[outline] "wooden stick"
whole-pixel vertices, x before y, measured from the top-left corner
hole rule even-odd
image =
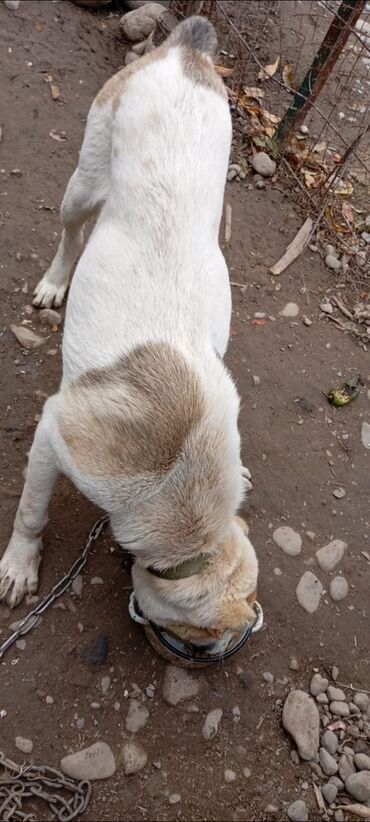
[[[231,237],[232,212],[232,210],[231,205],[227,204],[226,203],[225,210],[225,221],[224,240],[225,244],[229,244]]]
[[[301,253],[307,244],[310,237],[313,225],[313,221],[311,218],[307,218],[305,222],[293,240],[288,246],[284,255],[273,267],[269,269],[270,273],[276,276],[282,273]]]

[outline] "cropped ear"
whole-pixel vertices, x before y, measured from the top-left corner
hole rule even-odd
[[[252,625],[256,619],[256,614],[254,610],[250,605],[247,600],[231,600],[231,601],[224,599],[221,604],[220,615],[218,622],[218,627],[222,632],[228,628],[235,630],[247,625]]]

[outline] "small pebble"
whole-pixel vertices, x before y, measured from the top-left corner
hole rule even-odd
[[[48,308],[44,308],[38,312],[38,316],[42,324],[47,324],[53,327],[61,325],[62,318],[60,313],[52,309]]]
[[[274,675],[270,672],[264,672],[263,675],[263,679],[269,684],[273,684],[274,680]]]
[[[333,496],[338,499],[344,498],[346,496],[346,492],[344,488],[342,487],[338,487],[333,490]]]
[[[362,422],[361,433],[361,438],[363,446],[367,449],[370,449],[370,424],[366,422]]]
[[[272,177],[276,170],[276,162],[270,158],[266,152],[261,151],[254,155],[251,161],[251,164],[255,172],[259,174],[264,177]]]
[[[90,747],[64,757],[61,761],[60,765],[61,769],[66,775],[78,780],[96,780],[110,778],[114,773],[116,768],[115,759],[109,746],[104,741],[98,741]]]
[[[330,712],[336,716],[343,717],[348,717],[350,713],[349,705],[344,702],[340,701],[334,701],[330,703]]]
[[[312,325],[312,320],[308,317],[305,314],[302,319],[304,325],[308,327]]]
[[[333,681],[335,681],[338,679],[339,673],[339,668],[335,665],[333,665],[331,671],[331,673]]]
[[[354,695],[353,700],[354,704],[359,707],[362,712],[366,712],[367,709],[370,704],[370,698],[367,694],[360,692],[358,692]]]
[[[233,770],[227,769],[225,769],[224,774],[224,776],[225,782],[230,783],[235,781],[236,779],[236,774]]]
[[[330,805],[335,802],[337,795],[338,791],[337,786],[331,783],[327,783],[321,788],[324,798],[329,805]]]
[[[329,701],[326,693],[322,693],[317,696],[316,699],[319,704],[328,704]]]
[[[102,695],[106,695],[110,687],[111,681],[109,676],[103,676],[101,680],[101,685]]]
[[[27,644],[25,639],[20,639],[16,641],[16,646],[18,650],[25,650]]]
[[[46,704],[50,705],[54,704],[54,699],[51,695],[47,695],[45,700]]]
[[[291,670],[298,671],[299,669],[299,665],[298,660],[294,657],[290,658],[289,667]]]
[[[335,810],[334,815],[335,822],[344,822],[344,815],[343,810],[339,809],[337,810]]]
[[[181,802],[181,795],[177,793],[174,793],[169,796],[169,803],[172,805],[179,804],[177,803]]]
[[[345,693],[339,688],[329,685],[327,692],[330,701],[345,701],[346,697],[345,698]]]
[[[188,699],[196,695],[199,690],[199,684],[197,679],[188,671],[169,664],[166,668],[162,692],[164,698],[167,703],[173,706],[184,700]]]
[[[285,318],[292,318],[296,317],[299,313],[299,307],[296,303],[292,302],[288,302],[285,306],[279,313],[279,315]]]
[[[305,611],[310,614],[314,613],[318,609],[323,589],[323,587],[320,581],[312,571],[305,571],[300,580],[296,588],[296,595],[298,602]]]
[[[210,740],[214,739],[218,732],[220,723],[222,718],[223,712],[221,708],[217,708],[210,711],[207,715],[204,722],[202,732],[203,738],[206,740]]]
[[[243,774],[246,779],[249,779],[251,776],[251,771],[248,767],[244,767],[243,770]]]
[[[23,753],[27,755],[31,754],[33,750],[33,744],[32,740],[18,736],[16,737],[15,738],[15,747]]]
[[[354,763],[359,770],[361,771],[363,770],[370,771],[370,756],[365,754],[366,753],[357,753],[354,757]]]
[[[326,692],[329,683],[327,678],[322,676],[318,673],[315,673],[312,678],[310,684],[309,688],[311,695],[316,696],[325,692]]]
[[[330,595],[333,601],[338,602],[343,600],[347,595],[349,591],[349,586],[347,581],[345,577],[341,576],[335,576],[330,582]]]
[[[260,385],[261,381],[260,377],[256,375],[253,375],[253,384],[256,386]]]
[[[79,597],[81,597],[83,586],[83,578],[81,574],[78,574],[72,582],[72,586],[71,586],[74,593]]]
[[[76,721],[76,726],[78,730],[83,730],[85,727],[85,719],[83,718],[78,718]]]
[[[104,584],[104,580],[100,577],[99,576],[95,576],[90,580],[90,584],[93,585],[100,585]]]
[[[319,751],[319,759],[320,765],[323,771],[327,776],[331,776],[335,774],[338,770],[338,766],[336,761],[334,758],[325,748],[321,747]]]
[[[145,727],[150,716],[149,711],[142,703],[137,700],[131,700],[129,706],[128,712],[125,723],[127,730],[132,733],[136,733],[140,730]]]
[[[291,556],[296,556],[300,553],[302,545],[302,540],[299,534],[290,527],[288,526],[281,526],[274,530],[272,537],[275,543],[287,554]]]
[[[146,696],[151,699],[153,699],[155,695],[155,690],[150,686],[148,686],[145,690]]]
[[[327,730],[321,738],[321,746],[329,752],[333,757],[337,751],[338,743],[338,739],[336,735],[333,731]]]

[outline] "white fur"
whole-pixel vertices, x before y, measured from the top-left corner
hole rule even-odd
[[[90,215],[97,215],[96,225],[77,265],[68,300],[63,345],[63,376],[60,392],[46,403],[31,452],[26,482],[9,545],[0,564],[0,596],[14,606],[27,591],[35,592],[40,552],[40,534],[47,519],[47,507],[59,470],[69,476],[86,496],[109,511],[116,538],[125,541],[135,529],[135,509],[124,510],[133,481],[126,478],[103,479],[81,474],[68,450],[58,427],[58,411],[68,385],[91,368],[105,368],[142,342],[166,341],[177,347],[195,367],[214,402],[212,414],[221,415],[230,443],[231,468],[226,469],[226,482],[232,485],[236,511],[242,497],[242,479],[239,466],[238,399],[234,386],[214,352],[222,359],[228,343],[231,301],[227,267],[217,242],[231,139],[231,121],[226,100],[214,90],[192,82],[183,72],[179,47],[171,47],[165,57],[139,69],[128,80],[116,111],[110,99],[92,104],[77,168],[69,181],[61,208],[62,237],[55,259],[37,287],[34,303],[40,306],[60,305],[67,290],[72,269],[83,246],[83,224]],[[181,608],[169,615],[179,617]]]

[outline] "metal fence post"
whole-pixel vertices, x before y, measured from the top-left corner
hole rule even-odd
[[[351,33],[365,6],[366,0],[342,0],[317,53],[299,89],[295,92],[294,97],[277,130],[275,137],[280,147],[289,140],[292,130],[297,130],[303,121],[333,69]]]

